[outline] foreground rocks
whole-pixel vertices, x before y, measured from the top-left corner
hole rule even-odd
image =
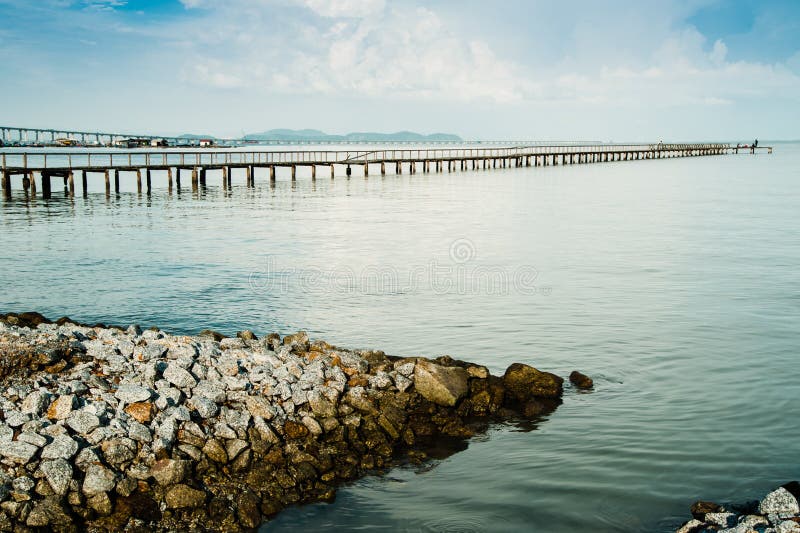
[[[695,502],[690,508],[693,518],[678,529],[678,533],[800,533],[800,506],[797,501],[800,496],[800,483],[795,481],[786,484],[769,493],[761,500],[738,505],[724,506],[713,502],[701,501]]]
[[[491,375],[485,367],[451,359],[395,358],[378,351],[356,351],[337,348],[322,341],[311,342],[305,333],[259,339],[250,331],[229,339],[209,330],[197,336],[171,336],[157,330],[77,325],[64,318],[53,324],[37,314],[0,316],[0,381],[4,391],[0,401],[0,531],[41,529],[58,531],[251,530],[287,505],[332,499],[338,483],[401,461],[424,461],[429,444],[447,439],[464,439],[485,428],[491,420],[538,416],[551,412],[561,401],[564,379],[523,364],[512,364],[502,378]]]

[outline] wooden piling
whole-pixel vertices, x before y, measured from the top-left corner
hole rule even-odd
[[[151,172],[149,168],[146,171],[146,191],[148,195],[151,194]]]
[[[172,169],[170,166],[167,170],[168,185],[168,189],[171,191],[173,187],[173,178]]]
[[[176,167],[175,174],[175,183],[178,190],[180,193],[181,185],[181,169],[180,167]]]
[[[43,193],[43,198],[50,198],[51,196],[52,188],[51,175],[43,170],[41,173],[41,177]]]
[[[331,164],[330,167],[330,175],[331,179],[334,179],[335,177],[335,168],[333,164]]]
[[[346,177],[350,178],[352,173],[352,170],[350,165],[348,164],[346,167]]]
[[[88,195],[87,186],[87,171],[85,170],[81,172],[82,176],[82,193],[84,197]]]
[[[107,168],[104,173],[104,177],[105,189],[106,195],[109,195],[111,187],[110,186],[110,172]]]
[[[383,160],[381,163],[381,175],[384,176],[386,175],[386,170],[385,163]]]
[[[137,191],[140,195],[142,191],[141,171],[140,168],[136,170],[137,182]]]
[[[11,197],[11,179],[9,171],[3,171],[2,178],[2,191],[6,197]]]
[[[364,177],[368,177],[369,175],[369,165],[368,163],[364,163],[363,168],[364,166]]]
[[[270,164],[269,169],[269,178],[271,183],[274,183],[276,180],[276,173],[275,166]]]
[[[296,165],[292,165],[291,168],[291,181],[296,181],[296,170],[297,166]]]
[[[316,165],[311,165],[311,175],[312,181],[316,180]]]
[[[30,170],[29,175],[31,192],[32,196],[36,196],[37,189],[34,172]]]

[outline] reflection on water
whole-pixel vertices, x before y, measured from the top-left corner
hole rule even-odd
[[[797,348],[800,343],[800,228],[797,223],[799,145],[776,145],[776,153],[554,167],[311,180],[303,168],[294,184],[282,173],[273,187],[260,173],[251,189],[237,173],[229,190],[210,172],[205,188],[168,190],[165,175],[154,174],[151,195],[136,193],[135,179],[121,179],[121,193],[106,196],[103,176],[89,175],[87,196],[69,197],[54,183],[52,199],[26,199],[18,181],[9,200],[0,200],[0,268],[5,280],[0,306],[8,311],[34,309],[53,317],[68,315],[85,322],[157,325],[174,332],[194,332],[209,327],[231,333],[244,327],[258,332],[308,330],[311,336],[346,346],[382,349],[394,355],[446,355],[484,363],[496,374],[517,360],[565,375],[576,368],[595,378],[594,394],[567,393],[562,407],[530,433],[502,425],[437,463],[431,471],[397,468],[387,477],[369,477],[339,491],[336,502],[287,510],[266,527],[270,530],[383,528],[387,530],[578,531],[660,531],[683,519],[693,499],[739,500],[760,495],[799,474],[796,458],[800,432],[793,416],[798,379]],[[535,273],[523,286],[513,273]],[[477,276],[492,283],[469,284]]]

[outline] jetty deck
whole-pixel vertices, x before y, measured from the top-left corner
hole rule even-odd
[[[231,187],[234,171],[238,171],[249,187],[255,186],[257,170],[262,170],[270,183],[276,182],[276,168],[288,167],[292,181],[296,180],[298,167],[310,167],[312,180],[317,179],[317,169],[321,167],[328,170],[332,179],[338,175],[352,176],[352,167],[360,167],[367,178],[373,170],[385,176],[388,170],[399,175],[405,171],[415,175],[419,164],[422,172],[447,172],[496,168],[583,164],[732,154],[752,150],[723,143],[657,144],[544,145],[489,148],[389,149],[362,151],[323,150],[259,151],[197,149],[179,151],[167,149],[84,151],[0,151],[3,193],[7,196],[12,192],[12,177],[19,176],[24,189],[36,195],[39,188],[46,199],[52,192],[51,178],[63,178],[65,188],[71,196],[76,192],[75,177],[80,175],[83,191],[86,195],[88,175],[97,174],[103,175],[106,193],[119,192],[121,176],[136,180],[137,191],[151,193],[154,172],[161,173],[170,189],[175,185],[180,188],[183,174],[190,175],[193,190],[206,185],[208,171],[220,171],[222,187]],[[757,147],[770,153],[772,147]]]

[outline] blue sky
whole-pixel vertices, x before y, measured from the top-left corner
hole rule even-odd
[[[800,1],[642,0],[540,2],[516,0],[494,3],[472,0],[425,2],[401,0],[0,0],[0,124],[174,134],[189,132],[231,136],[274,128],[317,128],[328,132],[413,130],[423,132],[453,132],[469,138],[641,140],[667,140],[800,138]]]

